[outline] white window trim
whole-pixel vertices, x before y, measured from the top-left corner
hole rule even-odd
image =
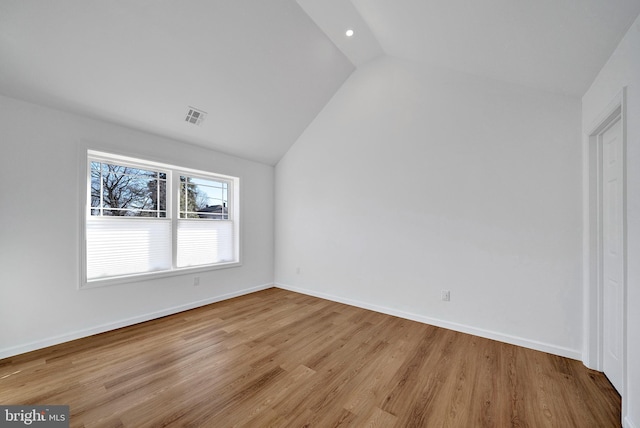
[[[83,289],[151,280],[176,276],[192,274],[241,266],[241,221],[240,198],[240,181],[239,177],[189,168],[151,160],[146,160],[136,157],[121,155],[89,149],[82,150],[83,155],[81,189],[82,200],[80,204],[82,212],[81,236],[81,263],[79,288]],[[86,230],[87,220],[90,216],[91,192],[91,179],[90,172],[92,159],[107,162],[121,162],[127,165],[147,169],[155,168],[167,172],[168,191],[167,196],[167,220],[172,222],[172,266],[170,270],[134,274],[87,280],[87,251]],[[179,203],[175,201],[177,195],[176,191],[179,187],[179,175],[186,175],[208,179],[224,180],[230,183],[227,205],[233,220],[234,234],[234,261],[204,265],[184,267],[176,267],[177,251],[177,223],[179,219]]]

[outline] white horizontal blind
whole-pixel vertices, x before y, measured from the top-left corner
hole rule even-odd
[[[234,231],[233,221],[197,219],[180,219],[177,223],[177,267],[195,266],[234,261]]]
[[[172,261],[171,250],[172,244],[171,221],[167,219],[97,217],[88,217],[86,224],[86,252],[87,280],[166,270],[171,269]]]

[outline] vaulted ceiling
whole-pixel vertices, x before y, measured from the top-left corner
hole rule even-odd
[[[584,94],[640,11],[640,0],[481,0],[299,0],[297,1],[355,64],[363,61],[356,53],[368,52],[370,58],[375,56],[376,49],[388,55],[548,91],[579,97]],[[344,37],[344,28],[353,28],[356,34],[350,39]],[[361,35],[364,40],[355,40]]]
[[[113,122],[270,164],[277,162],[356,67],[384,54],[577,97],[584,93],[640,11],[640,0],[485,0],[481,2],[467,0],[217,0],[1,0],[0,5],[0,94]],[[200,127],[184,121],[190,105],[208,113]],[[343,32],[351,27],[356,33],[348,39]]]
[[[353,70],[353,65],[293,0],[0,0],[0,93],[10,96],[98,118],[200,145],[264,163],[274,164],[284,154]],[[199,127],[184,121],[190,105],[208,114]]]

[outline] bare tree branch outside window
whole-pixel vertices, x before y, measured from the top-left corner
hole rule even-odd
[[[97,162],[91,162],[91,215],[110,216],[166,217],[166,173],[119,165]]]
[[[106,216],[167,217],[167,176],[166,172],[143,169],[127,166],[94,161],[91,164],[91,216]],[[180,218],[219,220],[229,219],[228,206],[228,182],[184,176],[180,176],[179,204]]]

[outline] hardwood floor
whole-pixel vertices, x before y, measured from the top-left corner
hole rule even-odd
[[[210,427],[294,427],[303,426],[326,427],[342,426],[359,427],[620,427],[620,398],[603,374],[587,369],[580,362],[282,290],[271,289],[175,315],[7,359],[0,360],[0,404],[70,404],[71,427],[146,427],[169,426]]]

